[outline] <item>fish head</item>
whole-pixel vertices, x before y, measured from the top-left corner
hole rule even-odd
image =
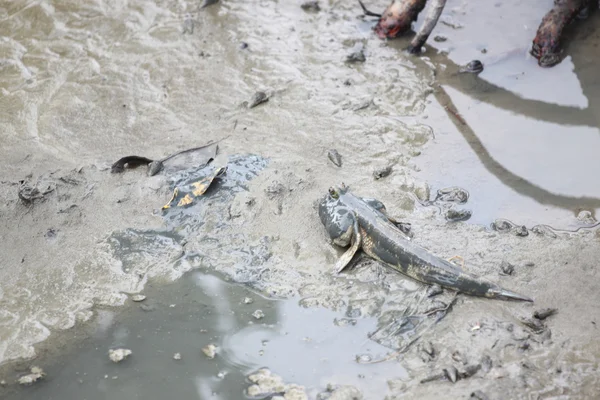
[[[347,246],[350,242],[352,234],[352,228],[355,218],[349,206],[345,204],[343,195],[347,192],[348,187],[342,184],[341,186],[333,186],[329,188],[328,193],[322,200],[319,205],[319,215],[321,220],[331,239],[338,245],[343,246]]]

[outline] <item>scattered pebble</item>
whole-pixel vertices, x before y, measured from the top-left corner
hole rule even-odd
[[[491,357],[487,355],[484,355],[481,360],[481,364],[483,372],[485,373],[489,372],[492,368],[493,364]]]
[[[261,319],[265,316],[262,310],[259,309],[252,313],[252,316],[256,319]]]
[[[305,1],[305,2],[301,4],[301,8],[306,11],[309,11],[316,12],[320,11],[320,7],[318,1],[312,0],[308,0],[310,1]]]
[[[120,362],[133,353],[130,349],[120,348],[118,349],[110,349],[109,352],[109,356],[110,360],[116,363]]]
[[[549,317],[556,314],[559,311],[555,308],[543,308],[545,309],[541,309],[534,312],[534,318],[541,320],[544,320]]]
[[[216,355],[217,351],[217,347],[213,344],[210,344],[202,348],[202,352],[210,359],[214,359]]]
[[[136,302],[140,302],[145,300],[146,298],[146,296],[141,294],[136,294],[131,297],[132,301]]]
[[[18,378],[17,382],[22,385],[28,385],[32,384],[46,376],[45,372],[39,367],[35,366],[33,366],[30,370],[30,374],[25,375]],[[3,380],[4,384],[6,383]]]
[[[176,360],[181,360],[182,356],[181,357],[181,353],[176,353],[173,355],[173,359]]]
[[[501,265],[500,266],[501,271],[500,274],[503,275],[513,275],[515,268],[512,264],[506,261],[502,261]]]
[[[267,102],[269,99],[268,95],[264,92],[262,91],[258,91],[253,95],[252,99],[248,102],[248,106],[246,106],[250,109],[255,107],[259,105],[260,104]]]
[[[249,44],[245,42],[241,42],[240,46],[240,50],[241,49],[243,50],[248,48],[249,46]]]
[[[5,380],[1,380],[0,382],[0,386],[5,387],[7,384]]]
[[[226,373],[222,371],[218,372],[217,376],[219,379],[223,379],[226,375]]]
[[[329,149],[327,155],[328,157],[331,162],[335,165],[339,167],[343,166],[342,165],[342,157],[336,149]]]
[[[470,396],[470,399],[475,400],[489,400],[489,397],[481,391],[479,390],[472,392]]]
[[[470,219],[472,215],[472,211],[467,209],[457,209],[451,208],[446,211],[445,215],[445,219],[452,222],[463,221]]]
[[[447,378],[453,383],[455,383],[458,379],[458,371],[454,366],[450,366],[452,367],[446,368],[443,370]]]
[[[390,175],[392,171],[392,166],[388,166],[381,168],[377,169],[373,172],[373,176],[375,180],[378,180],[386,177]]]
[[[170,304],[169,307],[171,308],[175,308],[176,306],[176,304]]]
[[[245,297],[243,301],[245,305],[246,304],[251,304],[253,303],[253,299],[249,297]]]
[[[447,37],[442,35],[437,35],[434,37],[434,41],[437,42],[443,42],[447,41]]]

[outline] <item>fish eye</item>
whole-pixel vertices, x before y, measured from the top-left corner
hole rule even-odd
[[[329,193],[332,198],[337,199],[339,198],[339,195],[335,188],[331,187],[330,189],[329,187]]]

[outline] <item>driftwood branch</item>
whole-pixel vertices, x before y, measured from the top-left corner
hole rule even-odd
[[[408,52],[412,54],[417,54],[421,52],[421,48],[425,43],[438,22],[439,18],[442,13],[446,3],[446,0],[432,0],[432,4],[431,4],[423,24],[418,32],[412,40],[408,48]]]
[[[541,23],[532,44],[531,54],[538,59],[538,64],[543,67],[548,67],[553,66],[559,63],[561,59],[560,54],[560,41],[565,27],[583,10],[587,8],[589,4],[589,0],[555,0],[553,9],[546,14]]]

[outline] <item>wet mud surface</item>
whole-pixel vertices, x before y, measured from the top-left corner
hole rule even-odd
[[[63,2],[56,4],[15,1],[1,6],[0,162],[0,395],[10,398],[129,398],[133,397],[242,398],[246,393],[269,398],[437,398],[442,391],[452,398],[591,398],[599,389],[597,326],[599,233],[596,223],[600,185],[595,184],[598,116],[598,12],[570,33],[569,56],[557,67],[541,70],[527,52],[529,41],[549,3],[511,11],[511,30],[504,20],[479,19],[494,7],[511,7],[511,3],[477,5],[449,1],[434,34],[446,37],[418,59],[401,52],[411,38],[379,41],[356,3],[320,2],[318,7],[267,1],[244,3],[221,2],[200,10],[193,2]],[[318,218],[317,203],[331,185],[343,182],[357,195],[380,199],[396,220],[409,224],[413,240],[444,258],[452,258],[469,271],[534,298],[534,305],[478,299],[425,287],[363,256],[338,277],[331,272],[342,251],[331,244]],[[145,166],[111,175],[111,164],[123,156],[140,153],[154,160],[228,136],[212,164],[202,154],[148,177]],[[199,182],[227,162],[228,172],[188,206],[163,210],[176,188]],[[458,74],[459,68],[476,58],[485,65],[480,74]],[[133,353],[115,365],[107,351],[123,346]],[[19,377],[40,376],[30,387],[17,384]],[[213,343],[218,350],[213,360],[201,348]],[[361,53],[361,61],[348,63],[348,56]],[[559,312],[541,319],[549,307]]]

